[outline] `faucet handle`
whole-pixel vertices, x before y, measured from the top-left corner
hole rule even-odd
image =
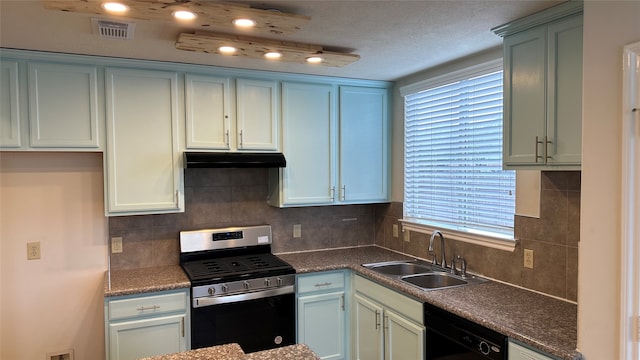
[[[461,277],[465,278],[466,276],[466,271],[467,265],[466,260],[460,255],[458,255],[453,259],[452,264],[452,273],[456,274],[455,273],[455,266],[456,262],[460,262],[460,267]]]

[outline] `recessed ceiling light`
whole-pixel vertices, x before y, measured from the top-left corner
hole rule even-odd
[[[256,25],[256,21],[255,21],[251,19],[243,18],[238,18],[240,19],[235,19],[233,20],[233,24],[238,27],[245,28],[253,27]]]
[[[217,49],[223,54],[231,54],[235,53],[237,49],[235,47],[229,46],[222,46]]]
[[[278,59],[282,57],[282,53],[275,51],[271,51],[264,54],[265,58],[270,59]]]
[[[104,9],[109,12],[116,13],[121,13],[129,11],[129,7],[123,4],[115,2],[106,2],[101,5],[103,9]]]
[[[307,57],[306,60],[308,63],[312,63],[314,64],[321,63],[323,61],[322,57],[318,56],[309,56],[311,57]]]
[[[172,13],[173,17],[179,20],[192,20],[196,18],[197,16],[196,14],[190,11],[182,10],[177,10],[179,11],[175,11]]]

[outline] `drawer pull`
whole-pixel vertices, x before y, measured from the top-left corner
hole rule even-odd
[[[332,283],[330,282],[326,282],[324,283],[320,283],[313,285],[316,287],[324,287],[332,285]]]
[[[146,307],[143,306],[136,309],[139,311],[155,310],[160,309],[160,306],[156,305],[152,305],[154,306]]]

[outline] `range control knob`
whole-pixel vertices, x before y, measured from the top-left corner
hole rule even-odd
[[[227,284],[222,284],[220,288],[222,289],[220,290],[224,293],[227,293],[229,289]]]
[[[265,278],[264,281],[264,285],[268,287],[272,286],[271,285],[271,279],[267,278]]]
[[[250,283],[248,281],[244,281],[243,284],[244,289],[249,290],[250,288]]]
[[[479,345],[478,346],[479,350],[482,354],[486,355],[490,354],[491,350],[489,344],[484,341],[480,341]]]
[[[209,295],[214,295],[216,291],[214,287],[210,287],[208,290]]]

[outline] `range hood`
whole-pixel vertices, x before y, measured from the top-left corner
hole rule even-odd
[[[202,152],[184,152],[184,164],[185,168],[272,168],[285,167],[286,163],[285,156],[281,153],[232,153],[228,152],[224,153]]]

